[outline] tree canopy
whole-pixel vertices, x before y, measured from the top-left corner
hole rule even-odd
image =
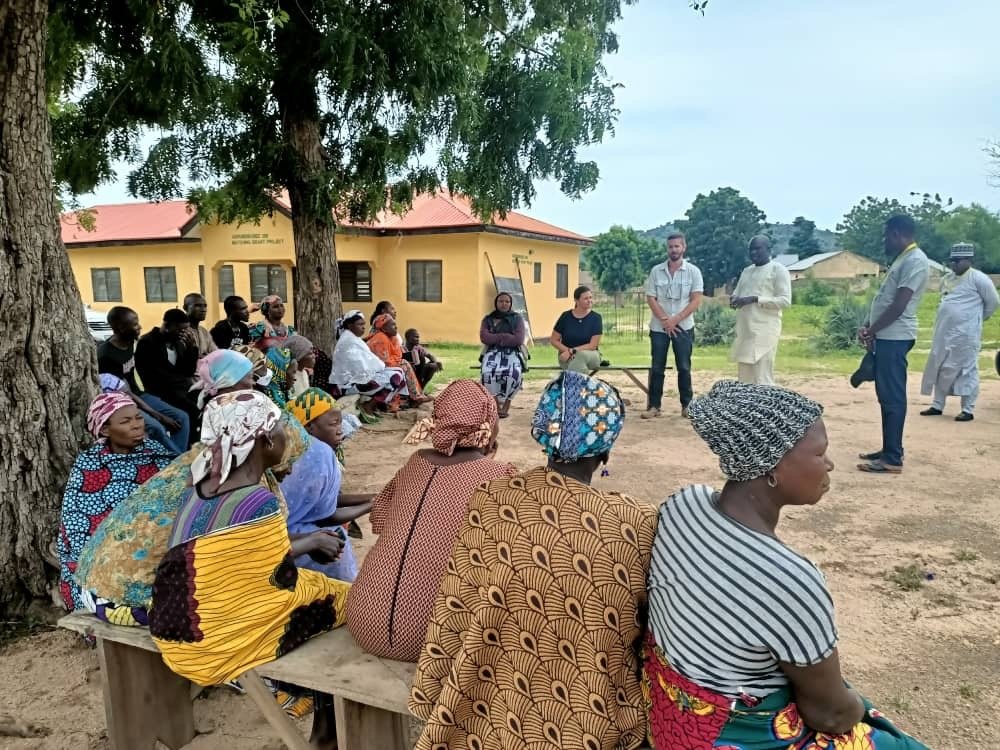
[[[658,243],[642,236],[632,228],[615,225],[595,239],[594,244],[585,249],[584,253],[588,269],[603,292],[613,294],[623,292],[639,283],[644,277],[644,270],[640,261],[658,250]]]
[[[945,200],[938,194],[923,194],[911,193],[911,197],[921,199],[907,206],[894,199],[867,197],[849,211],[837,228],[843,235],[843,248],[881,262],[885,261],[883,238],[884,223],[893,214],[907,214],[915,220],[917,227],[917,239],[922,249],[933,259],[941,261],[947,258],[951,243],[941,234],[940,229],[954,209],[952,199]]]
[[[629,0],[414,0],[404,3],[361,3],[350,0],[167,0],[154,4],[130,0],[108,6],[95,0],[53,0],[48,65],[54,93],[73,100],[55,119],[57,178],[73,192],[83,192],[112,177],[112,163],[122,158],[138,165],[127,180],[132,195],[156,200],[181,196],[185,177],[201,187],[188,195],[208,219],[253,221],[273,210],[269,195],[287,189],[292,210],[298,273],[296,312],[303,333],[328,346],[330,325],[340,301],[332,233],[337,220],[365,221],[390,206],[401,210],[416,193],[442,187],[470,195],[475,210],[485,218],[531,202],[538,179],[555,179],[565,193],[574,197],[596,186],[598,165],[579,156],[579,147],[601,141],[615,120],[613,89],[601,59],[618,48],[612,26]],[[146,129],[153,129],[157,140],[147,154],[139,152]]]
[[[789,251],[803,258],[820,253],[820,241],[815,237],[816,229],[815,222],[800,216],[794,219],[793,224],[794,230],[789,242]]]
[[[766,215],[749,199],[741,195],[739,191],[731,187],[722,187],[706,195],[700,193],[686,213],[686,219],[676,222],[679,229],[685,233],[690,257],[702,272],[707,292],[724,285],[736,278],[748,263],[747,248],[751,237],[765,230]]]

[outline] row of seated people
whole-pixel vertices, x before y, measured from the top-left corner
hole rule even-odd
[[[430,417],[417,423],[405,441],[432,445],[415,451],[371,503],[372,528],[379,537],[352,584],[313,564],[343,555],[343,544],[325,543],[343,517],[320,518],[338,503],[286,485],[300,473],[311,487],[301,424],[312,442],[337,442],[319,427],[336,421],[332,396],[313,388],[280,409],[268,395],[252,390],[252,367],[242,379],[212,380],[198,446],[170,462],[145,438],[135,404],[118,394],[103,394],[91,409],[90,426],[99,441],[76,466],[66,503],[110,476],[110,509],[76,523],[85,538],[77,559],[62,570],[70,606],[84,607],[113,622],[148,624],[168,666],[202,686],[224,683],[345,622],[360,645],[376,656],[417,662],[409,709],[426,722],[416,750],[525,750],[538,747],[633,750],[649,738],[656,748],[823,748],[922,749],[845,683],[840,670],[833,602],[819,568],[779,541],[775,525],[784,506],[816,504],[831,486],[821,405],[788,389],[723,381],[690,405],[692,425],[718,459],[727,481],[720,493],[704,485],[685,487],[656,508],[590,483],[607,462],[624,425],[625,409],[614,387],[584,374],[565,371],[545,387],[530,428],[548,462],[526,471],[496,460],[500,425],[495,398],[478,382],[458,379],[439,394]],[[331,727],[329,698],[316,695],[316,726]],[[336,747],[332,734],[314,735],[315,747]],[[303,507],[315,505],[308,529],[302,537]],[[282,686],[291,701],[305,699],[294,686]],[[132,470],[104,469],[126,461]]]

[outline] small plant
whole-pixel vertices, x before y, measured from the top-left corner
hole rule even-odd
[[[901,589],[905,591],[915,591],[922,588],[924,580],[924,573],[920,566],[914,563],[904,566],[895,566],[892,573],[887,575],[888,580],[894,583]]]
[[[961,684],[958,689],[959,696],[965,700],[970,701],[976,701],[979,697],[979,690],[973,686],[966,684]]]
[[[698,345],[728,345],[732,343],[735,337],[736,313],[731,309],[720,304],[709,303],[700,306],[695,315],[695,327]]]
[[[846,295],[841,295],[829,309],[823,322],[820,333],[815,341],[817,348],[821,351],[845,351],[855,349],[860,350],[860,346],[857,340],[857,330],[864,323],[868,313],[866,306],[856,298]]]
[[[828,305],[831,299],[835,295],[835,290],[829,285],[810,277],[806,283],[793,291],[793,304],[821,307]]]
[[[974,562],[978,560],[978,553],[970,549],[961,549],[953,554],[957,562]]]
[[[893,713],[904,713],[910,710],[911,705],[908,699],[904,696],[892,696],[885,701],[886,708]]]

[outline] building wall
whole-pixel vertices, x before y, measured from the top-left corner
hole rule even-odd
[[[881,267],[875,262],[849,252],[843,252],[831,258],[818,262],[807,271],[791,271],[792,280],[796,280],[810,276],[817,279],[829,279],[852,278],[864,276],[878,276]]]

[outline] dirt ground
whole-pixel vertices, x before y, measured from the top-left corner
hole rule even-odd
[[[836,602],[844,676],[902,726],[936,750],[967,750],[1000,744],[1000,467],[1000,381],[985,382],[976,421],[961,425],[946,417],[928,418],[915,414],[924,405],[911,378],[911,410],[906,432],[907,471],[899,477],[866,476],[854,470],[856,453],[879,447],[878,407],[870,384],[855,392],[843,379],[793,380],[786,383],[825,403],[835,472],[832,490],[817,507],[788,510],[778,531],[785,541],[818,563],[826,574]],[[0,748],[54,750],[108,748],[96,655],[71,633],[53,630],[19,641],[0,653],[0,684],[9,685],[1,713],[46,728],[47,737],[30,739],[0,738]],[[598,487],[620,490],[657,505],[669,493],[689,482],[722,483],[716,461],[670,403],[664,416],[651,422],[637,419],[642,393],[616,374],[611,379],[634,404],[609,466],[610,476],[594,480]],[[225,689],[212,689],[196,701],[198,736],[185,750],[279,750],[282,746],[248,700]],[[347,490],[376,492],[413,449],[400,443],[408,425],[388,419],[375,431],[366,431],[347,445]],[[502,426],[499,458],[528,469],[542,457],[527,428],[542,384],[531,382]],[[696,389],[708,389],[712,376],[696,376]],[[371,545],[368,532],[359,552]]]

